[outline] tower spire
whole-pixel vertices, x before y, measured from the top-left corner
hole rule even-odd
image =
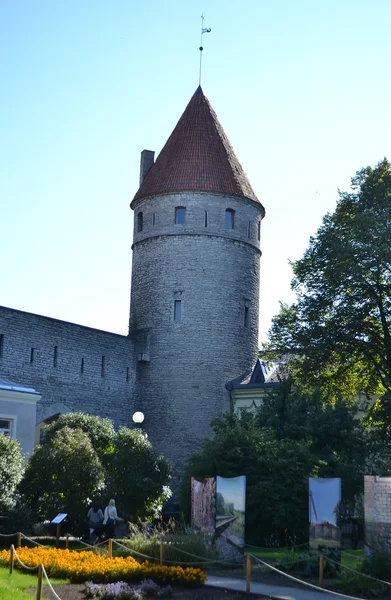
[[[201,16],[201,26],[200,45],[199,49],[200,53],[199,76],[199,86],[201,86],[202,65],[202,54],[203,50],[202,39],[203,34],[211,32],[211,28],[204,28],[204,22],[203,24],[204,18],[203,13]]]

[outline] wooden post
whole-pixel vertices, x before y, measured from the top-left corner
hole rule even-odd
[[[67,533],[65,541],[65,548],[68,549],[69,545],[69,536]]]
[[[251,578],[251,556],[249,553],[246,557],[246,592],[249,593],[250,593]]]
[[[42,598],[42,589],[43,575],[42,564],[40,564],[38,568],[38,578],[37,587],[36,600],[41,600]]]
[[[21,532],[18,532],[17,535],[17,547],[20,548],[21,546]]]
[[[163,543],[164,542],[160,541],[159,553],[160,557],[160,565],[163,565]]]
[[[324,576],[324,556],[321,554],[320,553],[319,560],[319,586],[323,586]]]
[[[112,558],[112,541],[111,537],[108,541],[108,557],[111,558]]]
[[[11,545],[10,550],[10,574],[14,573],[13,572],[14,566],[14,554],[15,552],[14,547],[15,546]]]
[[[59,548],[59,540],[60,536],[61,524],[59,523],[57,523],[56,528],[56,548]]]

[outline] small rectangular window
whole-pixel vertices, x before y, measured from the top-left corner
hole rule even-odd
[[[208,225],[208,213],[206,210],[204,213],[204,226],[207,227]]]
[[[155,227],[156,223],[156,213],[153,213],[152,218],[152,226]]]
[[[185,224],[186,214],[186,208],[184,207],[176,207],[175,210],[175,224],[179,224],[183,225]]]
[[[249,307],[247,306],[245,306],[244,319],[244,327],[247,328],[249,327]]]
[[[251,237],[251,221],[249,221],[248,224],[248,229],[247,233],[249,240]]]
[[[12,437],[13,420],[9,419],[0,418],[0,434],[2,434],[8,437]]]
[[[54,347],[53,362],[53,367],[55,368],[57,367],[58,359],[58,347],[56,346]]]
[[[0,334],[0,358],[4,357],[3,356],[4,342],[4,334]]]
[[[31,365],[34,361],[35,355],[34,357],[35,353],[35,348],[31,348],[30,357],[30,363]]]
[[[129,367],[127,367],[126,370],[126,382],[129,382]]]
[[[181,301],[179,300],[175,300],[174,303],[174,321],[180,321],[181,319]]]
[[[83,374],[84,372],[84,358],[81,358],[80,373]]]
[[[225,214],[225,229],[234,229],[234,212],[236,212],[232,209],[226,209]]]
[[[104,377],[105,375],[105,358],[106,357],[102,356],[101,363],[101,377]]]
[[[143,212],[139,212],[137,216],[137,231],[140,232],[143,230]]]
[[[259,220],[257,226],[258,241],[260,241],[261,233],[261,223]]]

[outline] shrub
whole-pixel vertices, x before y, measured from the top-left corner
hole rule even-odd
[[[141,531],[135,524],[129,524],[131,540],[122,540],[123,545],[129,547],[130,554],[134,553],[136,559],[143,561],[143,555],[152,558],[159,558],[160,554],[160,543],[163,542],[164,546],[164,558],[168,561],[183,563],[188,563],[197,562],[203,559],[208,560],[212,560],[218,558],[217,553],[213,550],[210,536],[186,528],[174,522],[170,522],[167,526],[157,526]],[[129,554],[124,551],[117,553],[125,555]]]
[[[23,476],[24,466],[23,458],[21,454],[19,442],[4,435],[0,435],[0,513],[12,509],[16,501],[16,488]]]
[[[383,550],[374,550],[369,556],[364,559],[363,564],[363,571],[373,577],[387,581],[391,582],[391,553]]]

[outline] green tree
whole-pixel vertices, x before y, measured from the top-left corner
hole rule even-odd
[[[101,492],[104,486],[104,471],[98,456],[93,447],[88,435],[80,429],[72,429],[66,426],[57,431],[47,442],[37,447],[29,459],[24,478],[20,485],[20,491],[27,505],[34,509],[36,517],[43,519],[52,518],[59,512],[68,513],[68,521],[70,528],[80,526],[85,516],[88,503]]]
[[[107,485],[110,495],[117,499],[122,511],[122,516],[134,519],[149,511],[160,512],[163,502],[172,495],[169,486],[171,479],[171,468],[169,462],[155,451],[150,441],[137,429],[130,429],[122,427],[115,436],[113,449],[107,471],[108,475]]]
[[[210,477],[218,475],[225,477],[246,475],[246,538],[248,542],[268,546],[272,540],[282,545],[291,539],[303,540],[308,534],[308,478],[314,471],[314,461],[307,442],[282,439],[277,439],[273,431],[260,428],[254,418],[247,414],[240,418],[233,415],[223,415],[212,422],[214,437],[203,440],[201,452],[192,455],[188,462],[181,492],[181,505],[186,518],[189,518],[190,494],[190,477]]]
[[[59,511],[69,513],[69,527],[78,526],[85,517],[87,504],[93,499],[104,502],[112,497],[116,499],[120,516],[127,518],[135,515],[140,516],[151,510],[160,511],[163,502],[172,494],[169,485],[171,477],[169,463],[153,449],[152,445],[139,430],[122,428],[116,433],[110,420],[78,412],[61,415],[59,419],[44,430],[42,443],[34,452],[29,461],[25,477],[20,486],[25,503],[35,510],[37,518],[46,518]]]
[[[377,432],[367,428],[359,417],[357,405],[339,397],[331,404],[327,397],[318,390],[314,392],[302,390],[285,381],[278,391],[268,396],[261,406],[256,417],[256,422],[259,427],[271,430],[280,439],[306,442],[311,454],[316,475],[320,477],[341,477],[343,481],[344,502],[354,503],[355,497],[363,491],[363,475],[368,474],[385,474],[391,463],[391,447],[380,439]]]
[[[315,237],[311,238],[309,247],[302,258],[292,264],[294,277],[291,285],[298,298],[292,306],[282,305],[280,312],[273,320],[265,353],[268,358],[280,360],[302,382],[306,382],[315,387],[320,385],[333,395],[342,390],[349,395],[360,390],[369,394],[377,393],[382,396],[381,406],[385,409],[384,417],[391,423],[391,191],[391,165],[385,158],[374,169],[367,167],[358,172],[352,179],[351,193],[341,192],[334,214],[327,214]]]
[[[16,490],[18,485],[22,478],[24,470],[24,463],[20,448],[20,444],[15,440],[4,435],[0,434],[0,512],[6,512],[13,508],[17,497]]]
[[[115,432],[112,421],[110,419],[88,414],[81,412],[74,412],[60,415],[59,418],[49,425],[43,431],[43,442],[46,443],[52,439],[58,431],[66,427],[73,429],[80,429],[87,434],[94,449],[101,458],[108,455],[112,451]]]

